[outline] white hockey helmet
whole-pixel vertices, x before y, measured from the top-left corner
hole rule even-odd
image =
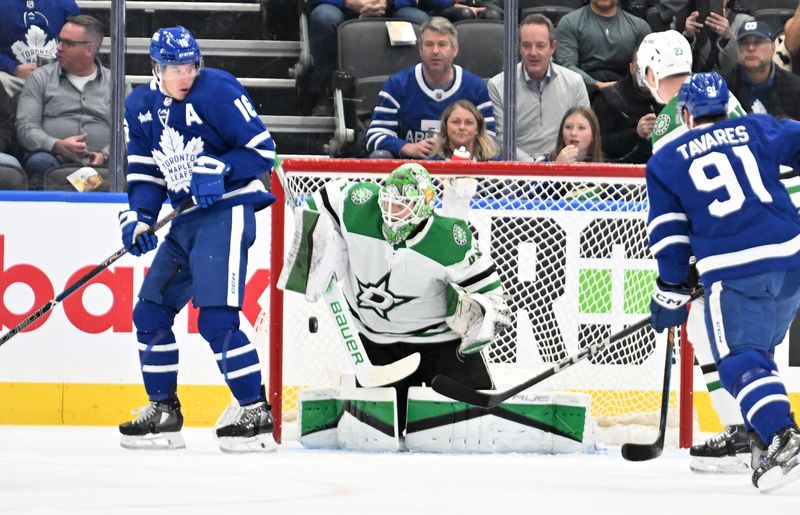
[[[661,99],[658,93],[659,82],[664,78],[676,75],[690,74],[692,70],[692,51],[689,43],[684,36],[674,30],[650,33],[642,41],[637,52],[637,62],[636,75],[637,81],[640,86],[649,90],[655,100],[665,105],[669,99]],[[655,82],[653,86],[646,81],[648,68],[652,71]]]

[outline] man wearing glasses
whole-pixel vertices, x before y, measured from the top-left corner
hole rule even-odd
[[[56,41],[57,62],[40,67],[29,76],[18,99],[16,127],[19,142],[26,152],[23,158],[31,189],[40,189],[47,171],[63,164],[102,166],[107,165],[111,131],[111,73],[96,57],[103,38],[103,25],[96,19],[86,14],[68,18]]]
[[[772,63],[775,52],[775,45],[772,32],[768,24],[762,21],[751,21],[742,25],[737,34],[737,67],[725,77],[731,91],[740,101],[744,109],[749,113],[768,113],[780,118],[786,117],[800,120],[800,98],[797,93],[800,89],[800,77],[782,69]]]

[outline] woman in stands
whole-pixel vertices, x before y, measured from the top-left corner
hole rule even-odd
[[[574,106],[567,111],[562,119],[559,131],[555,149],[546,160],[565,163],[580,162],[603,162],[601,139],[598,120],[595,114],[590,108],[582,106]]]
[[[461,158],[477,161],[499,160],[499,153],[493,139],[488,133],[484,117],[474,104],[468,100],[461,99],[454,102],[447,107],[443,113],[433,152],[429,159],[438,160],[452,160],[454,151],[464,147],[470,156]]]

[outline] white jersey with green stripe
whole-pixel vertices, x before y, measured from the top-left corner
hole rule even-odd
[[[383,222],[378,201],[379,186],[371,183],[332,181],[313,195],[309,206],[329,216],[346,243],[349,268],[343,283],[343,291],[359,332],[375,343],[438,343],[459,341],[460,337],[447,326],[445,319],[455,308],[455,292],[447,286],[454,282],[470,292],[502,294],[501,282],[491,258],[480,250],[466,221],[434,214],[403,243],[393,246],[385,240],[382,231]]]

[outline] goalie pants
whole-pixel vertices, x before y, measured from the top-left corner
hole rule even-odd
[[[412,386],[430,386],[435,375],[442,374],[476,389],[492,389],[494,386],[486,364],[481,353],[459,356],[457,349],[460,341],[430,344],[408,344],[404,343],[386,344],[379,344],[371,341],[364,336],[359,335],[369,358],[373,365],[387,365],[419,351],[421,358],[420,365],[414,373],[402,380],[386,386],[396,387],[397,392],[398,428],[405,428],[407,406],[408,388]]]

